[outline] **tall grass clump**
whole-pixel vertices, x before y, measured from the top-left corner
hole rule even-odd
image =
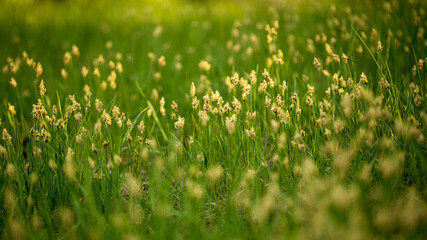
[[[0,100],[0,235],[2,239],[219,239],[425,239],[427,235],[427,152],[425,136],[427,132],[426,5],[423,1],[281,1],[130,1],[126,3],[99,0],[89,4],[84,1],[0,1]]]

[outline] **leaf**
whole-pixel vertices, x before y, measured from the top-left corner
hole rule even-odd
[[[128,129],[123,137],[122,142],[123,144],[126,140],[126,137],[133,129],[136,123],[136,122],[143,112],[147,111],[150,108],[148,107],[147,107],[141,111],[134,119],[132,123],[132,126],[129,128]]]

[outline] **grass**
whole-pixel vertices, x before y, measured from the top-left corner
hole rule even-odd
[[[0,131],[0,234],[3,239],[135,239],[143,238],[174,239],[216,239],[221,238],[266,239],[356,239],[425,238],[427,225],[426,151],[425,136],[427,131],[426,94],[426,7],[423,1],[402,2],[398,1],[303,1],[296,3],[285,1],[146,1],[120,3],[109,1],[40,1],[0,1],[0,64],[4,72],[0,76]]]

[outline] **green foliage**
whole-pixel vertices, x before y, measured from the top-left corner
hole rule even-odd
[[[112,1],[0,1],[0,90],[0,236],[5,239],[121,239],[125,238],[194,239],[242,238],[271,239],[425,238],[427,225],[427,170],[425,136],[427,132],[426,93],[426,7],[424,1],[338,1],[334,4],[322,1],[160,1],[146,1],[121,3]]]

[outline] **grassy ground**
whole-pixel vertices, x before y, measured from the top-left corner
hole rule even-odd
[[[4,1],[0,2],[0,106],[0,234],[3,239],[132,239],[147,238],[170,239],[215,239],[222,238],[251,239],[387,239],[394,238],[425,239],[427,235],[427,155],[425,137],[427,130],[426,96],[427,72],[426,4],[422,1],[232,1],[126,1],[125,5],[110,1]]]

